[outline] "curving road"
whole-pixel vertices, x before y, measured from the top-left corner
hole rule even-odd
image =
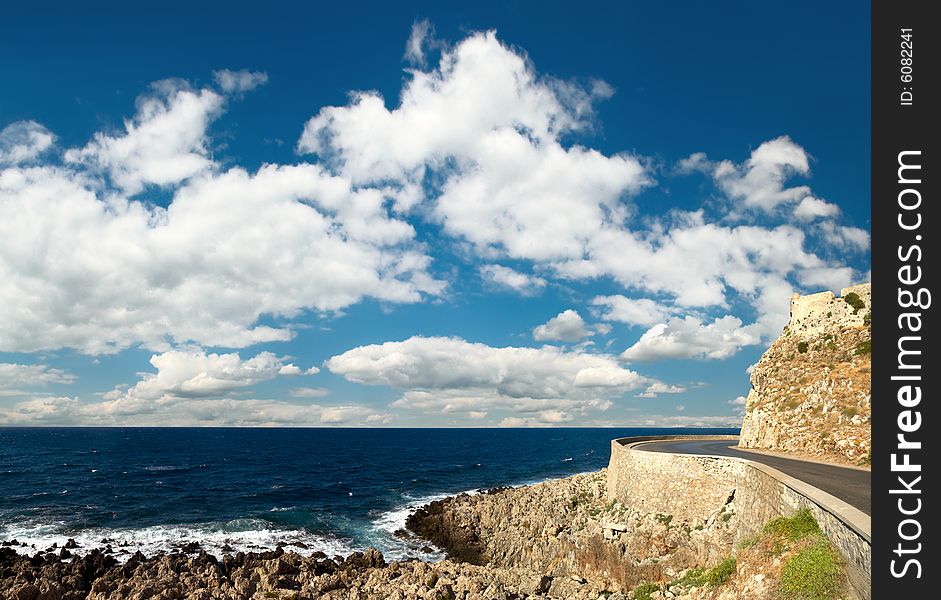
[[[648,442],[636,446],[636,450],[684,454],[730,456],[762,463],[824,491],[848,503],[871,517],[871,471],[787,458],[755,452],[738,450],[736,440],[685,440]]]

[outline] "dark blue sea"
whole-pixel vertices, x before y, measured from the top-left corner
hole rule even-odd
[[[0,428],[0,539],[27,542],[26,553],[74,538],[85,550],[108,543],[122,553],[166,551],[186,541],[198,541],[207,551],[272,549],[279,543],[303,545],[292,549],[342,555],[374,545],[393,558],[438,556],[420,553],[420,543],[393,536],[411,510],[434,499],[465,491],[531,483],[599,469],[608,464],[611,438],[662,433],[738,433],[733,429],[244,429],[221,428]]]

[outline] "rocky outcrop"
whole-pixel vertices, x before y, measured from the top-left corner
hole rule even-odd
[[[791,298],[791,319],[780,338],[773,343],[753,369],[740,441],[742,447],[792,453],[800,456],[853,464],[868,464],[871,452],[871,287],[869,283],[843,289],[839,298],[828,292]]]
[[[701,519],[674,518],[671,514],[635,510],[617,501],[608,501],[605,471],[493,493],[457,496],[433,503],[411,516],[407,526],[419,535],[428,536],[451,557],[469,559],[494,569],[528,569],[534,577],[541,577],[549,597],[574,598],[581,592],[594,599],[602,591],[628,591],[642,582],[668,579],[702,562],[709,548],[721,546],[728,552],[732,547],[735,512],[731,507],[725,515],[708,515]]]
[[[417,560],[387,562],[379,551],[372,549],[343,558],[317,552],[307,557],[279,548],[271,552],[226,554],[219,559],[199,549],[196,554],[180,551],[148,557],[138,553],[121,563],[99,550],[88,552],[50,549],[30,557],[16,553],[12,547],[0,547],[0,598],[18,600],[141,600],[145,599],[244,600],[524,600],[528,599],[627,600],[679,598],[685,600],[777,599],[776,580],[780,564],[747,559],[732,541],[740,508],[732,498],[716,513],[703,520],[640,511],[607,499],[604,471],[524,487],[449,498],[424,507],[408,520],[410,529],[433,537],[451,557],[433,564]],[[730,557],[739,552],[738,567]]]
[[[329,558],[321,553],[307,556],[276,550],[272,552],[226,555],[221,560],[203,552],[194,557],[179,553],[146,557],[137,553],[122,565],[98,551],[66,561],[53,553],[41,553],[31,557],[16,554],[12,549],[4,548],[0,550],[0,598],[15,600],[137,600],[149,599],[230,600],[314,599],[331,600],[375,599],[414,600],[499,599],[545,597],[541,578],[525,570],[495,569],[447,561],[431,564],[416,560],[386,563],[381,553],[373,549],[344,558]],[[571,598],[588,598],[577,594]]]

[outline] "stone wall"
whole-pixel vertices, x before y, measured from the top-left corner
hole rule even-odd
[[[612,441],[611,459],[607,471],[607,494],[610,501],[618,501],[638,510],[662,512],[684,521],[711,521],[724,512],[735,513],[734,548],[743,540],[759,533],[766,522],[778,516],[788,516],[802,508],[808,508],[817,520],[821,528],[844,558],[850,583],[861,599],[870,598],[871,548],[868,517],[835,498],[766,466],[732,458],[645,452],[630,447],[645,438],[627,438]]]
[[[800,337],[811,337],[844,327],[863,327],[865,315],[871,311],[871,283],[864,283],[842,289],[839,298],[829,291],[801,296],[795,293],[791,298],[789,332]],[[850,293],[855,293],[866,306],[858,310],[842,300]]]

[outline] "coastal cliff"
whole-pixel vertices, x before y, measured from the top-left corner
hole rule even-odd
[[[867,283],[842,289],[839,298],[828,292],[792,297],[790,321],[782,334],[763,355],[751,372],[751,389],[748,395],[740,439],[741,447],[783,452],[834,462],[864,465],[870,462],[871,450],[871,284]]]
[[[30,556],[14,553],[15,541],[4,542],[0,552],[0,597],[21,600],[140,600],[144,599],[253,600],[513,600],[536,599],[583,600],[756,600],[778,598],[787,581],[787,569],[803,554],[821,555],[833,569],[830,585],[844,598],[856,598],[842,593],[838,560],[812,518],[798,515],[796,522],[778,519],[745,542],[732,543],[741,526],[737,496],[728,498],[718,510],[703,516],[648,512],[608,499],[605,470],[529,486],[460,495],[432,503],[415,512],[399,535],[418,535],[445,550],[449,558],[434,563],[419,560],[387,561],[375,548],[343,557],[329,557],[318,551],[307,557],[280,547],[270,552],[226,554],[218,558],[201,550],[196,542],[148,558],[139,553],[119,561],[110,549],[85,552],[71,544],[41,550]]]

